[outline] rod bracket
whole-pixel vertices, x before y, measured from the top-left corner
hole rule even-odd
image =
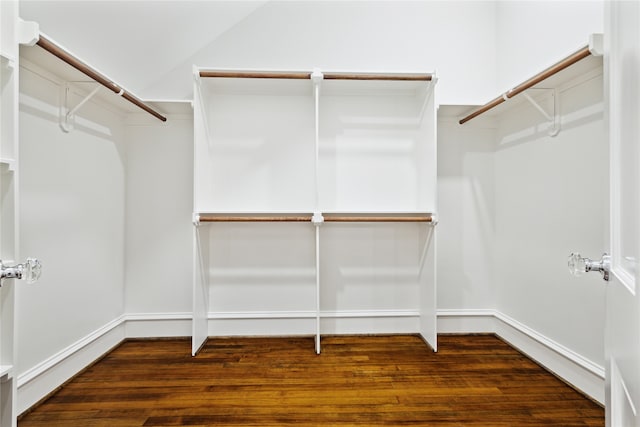
[[[201,223],[200,220],[200,216],[199,214],[194,212],[192,216],[192,221],[194,226],[198,227]]]
[[[523,92],[522,94],[527,101],[539,111],[544,118],[549,122],[548,135],[554,137],[558,135],[561,129],[560,120],[560,94],[558,88],[544,89],[532,88],[531,90],[541,90],[550,91],[553,103],[553,111],[549,113],[527,93]]]
[[[324,218],[321,212],[314,212],[311,219],[311,222],[317,227],[321,226],[324,222]]]
[[[75,119],[77,111],[86,103],[97,94],[101,87],[99,84],[86,96],[77,104],[72,109],[69,105],[69,100],[72,89],[68,81],[62,88],[64,92],[61,98],[59,124],[62,130],[66,133],[71,132],[75,127]]]

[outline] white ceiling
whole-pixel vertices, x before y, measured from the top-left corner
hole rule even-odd
[[[210,0],[206,1],[178,0],[97,1],[87,0],[64,1],[52,0],[20,0],[20,15],[23,20],[39,22],[40,31],[85,62],[136,94],[142,94],[157,81],[263,5],[267,0]]]

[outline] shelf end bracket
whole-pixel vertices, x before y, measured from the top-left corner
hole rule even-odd
[[[557,136],[560,131],[560,115],[559,100],[560,96],[559,91],[556,87],[552,89],[544,89],[552,91],[553,105],[553,112],[550,114],[541,106],[528,94],[525,92],[521,93],[529,103],[536,108],[547,121],[549,121],[549,125],[548,134],[553,137]]]
[[[65,94],[62,98],[60,109],[60,126],[63,131],[67,133],[71,132],[74,128],[75,124],[75,114],[82,106],[98,93],[101,87],[100,85],[96,86],[91,92],[74,107],[70,109],[68,105],[69,98],[69,94],[71,90],[69,83],[66,83],[63,89]]]

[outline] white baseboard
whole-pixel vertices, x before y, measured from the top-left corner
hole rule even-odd
[[[316,316],[314,311],[261,312],[217,312],[209,313],[208,331],[210,336],[244,336],[312,335],[316,334]],[[373,332],[378,333],[417,333],[419,329],[419,313],[415,310],[347,310],[342,311],[325,311],[320,314],[320,328],[321,334],[364,334]]]
[[[605,371],[603,367],[585,358],[573,351],[506,315],[498,311],[490,310],[438,310],[438,333],[494,333],[562,379],[604,406],[605,400]]]
[[[125,338],[132,338],[176,337],[191,336],[192,321],[192,312],[185,313],[145,313],[127,314],[123,316],[123,322],[125,326]]]
[[[118,344],[125,338],[124,316],[120,316],[107,324],[50,357],[37,365],[18,375],[17,380],[17,413],[20,414],[38,402]]]
[[[18,413],[24,412],[126,338],[191,336],[191,313],[140,313],[122,315],[17,377],[18,397]],[[604,368],[596,364],[500,312],[490,310],[438,310],[438,333],[494,333],[542,365],[598,402],[604,405]],[[306,312],[274,313],[209,313],[209,328],[211,335],[310,335],[315,333],[315,315]],[[410,310],[388,311],[343,311],[322,314],[321,334],[374,333],[414,333],[418,331],[419,317],[417,312]]]

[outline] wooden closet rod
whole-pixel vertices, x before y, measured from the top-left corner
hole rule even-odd
[[[305,72],[265,72],[243,71],[202,70],[199,72],[200,78],[250,78],[273,79],[311,79],[311,73]],[[390,81],[431,81],[433,77],[431,74],[376,74],[366,73],[362,74],[356,73],[330,73],[323,73],[323,78],[327,80],[367,80]]]
[[[203,215],[199,217],[199,222],[309,222],[313,219],[311,215],[289,215],[275,216],[253,215],[221,215],[209,216]],[[324,222],[433,222],[432,217],[422,216],[400,216],[387,215],[383,216],[324,216]]]
[[[325,222],[433,222],[432,217],[418,216],[325,216],[324,219]]]
[[[459,121],[461,125],[493,108],[511,98],[534,86],[544,80],[585,58],[592,54],[591,53],[588,45],[555,64],[501,95],[495,98],[477,109]]]
[[[251,78],[274,79],[311,79],[311,73],[276,72],[263,72],[241,71],[227,71],[203,70],[199,72],[200,77],[205,78]]]
[[[125,99],[140,108],[157,118],[163,122],[167,120],[164,116],[147,105],[142,101],[97,71],[81,61],[41,34],[40,35],[37,45],[60,59],[110,90],[116,94],[120,95]]]
[[[309,215],[300,215],[270,216],[253,216],[246,215],[248,216],[200,216],[200,221],[203,222],[310,222],[312,217]]]
[[[367,80],[390,81],[431,81],[433,77],[431,74],[377,74],[339,73],[324,73],[323,75],[325,80]]]

